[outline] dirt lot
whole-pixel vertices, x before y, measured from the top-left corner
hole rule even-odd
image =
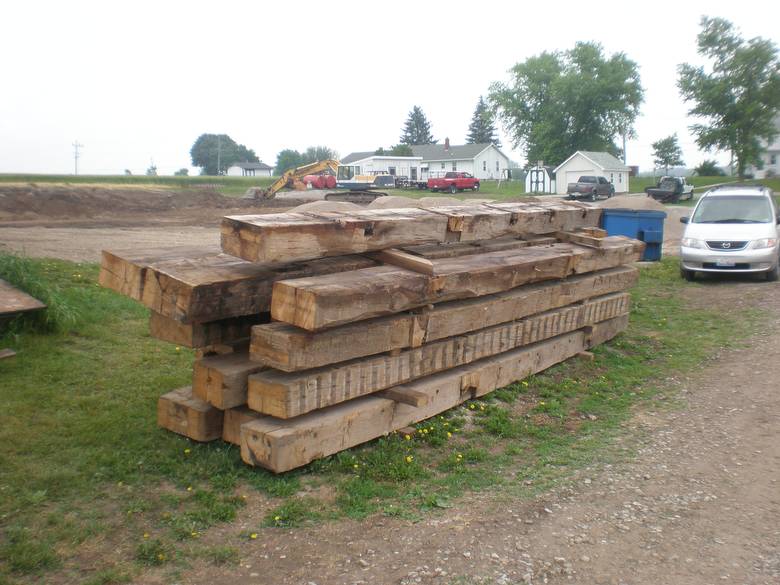
[[[638,452],[625,463],[592,466],[581,471],[571,483],[533,500],[487,494],[476,496],[419,523],[381,517],[302,530],[266,529],[238,568],[193,567],[180,581],[187,584],[434,584],[509,584],[574,583],[601,585],[630,585],[734,583],[764,585],[780,583],[780,395],[777,390],[780,337],[773,333],[780,324],[780,287],[774,284],[733,279],[691,288],[692,300],[728,309],[739,305],[765,308],[764,331],[743,348],[715,354],[703,370],[666,380],[666,390],[658,398],[658,408],[644,409],[629,422],[630,433],[615,447]],[[672,394],[680,395],[682,404],[668,405]]]
[[[209,190],[179,191],[126,186],[2,184],[0,188],[0,251],[7,250],[35,257],[55,257],[75,261],[99,261],[101,250],[106,248],[121,249],[140,247],[167,247],[196,243],[219,246],[219,221],[224,215],[280,212],[307,201],[303,196],[284,194],[275,200],[260,203],[221,195]],[[679,217],[687,213],[688,208],[665,208],[669,216],[665,223],[665,254],[676,254],[682,232]],[[662,205],[642,196],[616,197],[600,204],[612,207],[628,207],[640,209],[665,209]]]

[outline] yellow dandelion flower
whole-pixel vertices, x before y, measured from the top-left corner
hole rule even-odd
[[[199,533],[197,531],[194,531],[190,533],[193,538],[197,538],[199,537]]]
[[[447,437],[448,439],[452,437],[452,433],[448,431],[447,433]]]
[[[527,387],[530,384],[526,381],[522,381],[522,385]]]
[[[412,440],[411,439],[411,436],[409,434],[405,434],[404,439],[408,441]]]
[[[282,519],[280,515],[279,517],[278,515],[274,517],[274,520],[278,522],[279,521]]]
[[[359,468],[359,464],[355,463],[357,464],[353,464],[353,467],[354,469],[358,469]]]
[[[448,422],[444,422],[443,425],[444,426],[446,427],[450,425],[449,424]]]
[[[157,558],[161,561],[164,561],[166,557],[165,558],[165,554],[161,553],[159,553]]]
[[[475,406],[474,404],[470,404],[469,407],[469,408],[473,410],[474,408],[475,410]]]
[[[175,349],[177,352],[181,350],[181,349],[178,345]]]
[[[187,454],[189,454],[191,451],[191,449],[187,448],[185,450],[184,448],[184,453]]]
[[[144,533],[143,536],[144,539],[147,539],[151,536],[147,533]]]
[[[245,500],[247,499],[247,495],[244,494],[240,497]]]
[[[542,406],[546,404],[545,401],[541,401],[539,404]]]
[[[257,539],[258,536],[257,533],[251,533],[250,535],[250,539]]]
[[[186,489],[186,491],[190,492],[192,491],[192,487],[190,486],[189,485]]]
[[[411,463],[413,461],[414,457],[411,455],[409,455],[405,457],[405,461],[408,463]]]
[[[485,410],[485,406],[484,405],[480,405],[480,410],[483,411]]]

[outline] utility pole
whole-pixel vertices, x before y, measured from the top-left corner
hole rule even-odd
[[[79,148],[83,148],[84,144],[80,144],[77,140],[71,145],[74,147],[74,174],[78,176],[78,160],[80,156]]]
[[[623,163],[627,165],[626,143],[627,145],[627,134],[624,130],[622,137],[623,141]]]

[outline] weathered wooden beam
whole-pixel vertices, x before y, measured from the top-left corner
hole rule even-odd
[[[429,404],[418,407],[371,395],[329,407],[286,421],[265,417],[243,424],[240,429],[242,458],[247,464],[265,467],[278,474],[307,464],[312,461],[382,436],[429,418],[458,405],[477,394],[484,394],[561,362],[593,346],[589,336],[597,335],[602,340],[608,335],[613,336],[627,325],[627,316],[593,326],[590,334],[580,331],[573,332],[536,344],[507,352],[496,358],[429,376],[406,386],[429,396]]]
[[[264,365],[250,361],[248,353],[244,352],[205,357],[194,362],[193,371],[192,391],[194,396],[220,409],[226,409],[246,404],[247,400],[248,376],[264,369]]]
[[[371,253],[370,257],[382,263],[407,269],[416,272],[432,276],[434,275],[434,266],[432,261],[421,256],[417,255],[401,250],[393,248]]]
[[[570,232],[557,232],[555,235],[558,240],[562,241],[595,248],[601,248],[605,242],[605,238],[594,237],[584,233]]]
[[[376,393],[375,395],[381,398],[385,398],[397,402],[410,405],[416,407],[422,407],[427,405],[430,401],[430,397],[425,393],[406,386],[396,386]]]
[[[250,410],[247,406],[239,406],[224,410],[224,418],[222,435],[222,439],[230,444],[240,445],[240,427],[245,423],[264,418],[270,418]]]
[[[217,244],[210,245],[206,244],[196,247],[186,246],[179,246],[171,248],[150,248],[118,250],[103,250],[101,256],[101,269],[99,275],[99,285],[141,302],[147,269],[155,264],[170,261],[182,261],[191,260],[196,261],[200,258],[219,255],[220,250]]]
[[[270,321],[268,313],[231,318],[203,323],[183,323],[151,311],[149,321],[150,335],[155,338],[186,347],[198,349],[223,344],[234,345],[249,339],[252,326]]]
[[[489,239],[511,234],[543,234],[599,224],[601,209],[581,204],[541,203],[507,203],[502,204],[462,205],[422,209],[392,209],[338,212],[314,212],[237,216],[225,217],[222,224],[222,247],[225,252],[255,262],[275,262],[300,260],[402,247],[429,242],[467,241]]]
[[[353,323],[316,332],[310,332],[282,322],[273,322],[252,327],[251,358],[272,368],[290,372],[320,367],[361,357],[413,347],[448,337],[462,334],[568,305],[589,298],[625,290],[633,286],[638,278],[638,271],[634,267],[621,266],[603,271],[570,277],[565,280],[528,285],[493,295],[438,304],[431,309],[415,313],[404,313]]]
[[[505,291],[522,285],[605,269],[636,261],[640,258],[644,243],[617,236],[610,239],[598,250],[565,243],[506,250],[476,255],[433,260],[436,276],[432,277],[400,268],[383,266],[332,275],[280,281],[274,284],[271,312],[274,319],[313,331],[451,300],[476,297]]]
[[[403,384],[448,369],[467,364],[625,314],[629,309],[630,294],[614,293],[609,295],[462,335],[426,344],[420,347],[359,359],[315,369],[290,373],[273,370],[264,370],[249,376],[248,404],[253,410],[284,419],[295,417],[326,406]]]
[[[447,217],[420,209],[378,209],[355,212],[329,212],[272,214],[248,216],[227,216],[222,223],[222,249],[229,254],[254,262],[284,262],[372,251],[404,245],[428,242],[445,241],[447,226]]]
[[[194,398],[190,387],[184,387],[165,394],[159,398],[157,411],[158,419],[158,426],[187,437],[194,440],[204,442],[222,437],[223,412],[200,399]]]

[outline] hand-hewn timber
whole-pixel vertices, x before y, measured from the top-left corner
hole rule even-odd
[[[230,444],[240,445],[240,428],[243,424],[254,420],[271,418],[255,412],[244,406],[238,406],[224,411],[224,417],[222,435],[222,439]]]
[[[431,242],[467,241],[489,239],[511,234],[544,234],[598,225],[601,213],[600,209],[582,204],[564,203],[502,203],[494,204],[448,206],[431,209],[394,209],[339,212],[314,212],[237,216],[228,216],[222,220],[222,249],[229,254],[255,262],[268,263],[300,260],[372,251]]]
[[[16,288],[4,280],[0,279],[0,316],[11,316],[22,313],[39,310],[46,308],[45,304],[26,293]]]
[[[571,277],[565,280],[528,285],[497,294],[439,304],[430,309],[415,314],[405,313],[358,322],[316,332],[310,332],[282,322],[273,322],[252,327],[251,358],[272,368],[289,372],[315,368],[376,354],[413,347],[441,339],[462,334],[568,305],[589,298],[626,290],[636,283],[639,273],[634,267],[621,266],[603,271]]]
[[[225,252],[250,261],[263,263],[286,262],[372,251],[408,244],[445,241],[447,230],[447,217],[420,209],[381,209],[353,212],[288,213],[247,216],[228,216],[222,220],[222,248]]]
[[[596,249],[565,243],[506,250],[475,255],[433,260],[434,270],[437,275],[432,277],[397,267],[382,266],[323,276],[279,281],[274,284],[271,313],[273,318],[312,331],[452,300],[476,297],[508,290],[522,285],[610,268],[639,260],[644,247],[644,243],[617,236],[607,238],[602,248]]]
[[[590,348],[592,344],[589,334],[603,340],[607,335],[614,336],[627,324],[627,316],[593,326],[590,334],[581,330],[504,353],[497,357],[430,376],[406,385],[410,389],[427,394],[429,398],[427,405],[415,406],[376,396],[366,396],[285,421],[268,417],[262,417],[241,426],[241,456],[246,463],[267,468],[278,473],[300,467],[312,461],[390,433],[436,415],[461,403],[478,394],[483,394],[543,370]]]
[[[264,368],[260,363],[250,361],[247,352],[206,357],[195,361],[193,365],[193,372],[192,391],[194,396],[222,410],[246,404],[247,400],[248,375],[256,373]]]
[[[215,244],[195,247],[153,248],[122,250],[103,250],[101,257],[101,269],[99,275],[99,284],[137,301],[142,301],[143,291],[147,269],[155,264],[170,261],[177,262],[196,261],[200,258],[219,255],[220,248]]]
[[[150,335],[158,339],[190,348],[198,349],[223,344],[234,345],[248,339],[251,333],[251,326],[268,322],[269,318],[268,313],[231,318],[203,323],[183,323],[151,311],[149,321]]]
[[[249,376],[248,406],[253,410],[284,419],[295,417],[317,409],[395,386],[448,369],[460,366],[626,314],[629,309],[630,294],[626,293],[615,293],[605,296],[459,336],[451,337],[415,348],[351,361],[306,371],[289,373],[272,370],[264,370]]]
[[[159,398],[157,412],[159,426],[197,441],[206,442],[222,437],[223,412],[207,403],[192,396],[191,387],[184,387],[165,394]]]

